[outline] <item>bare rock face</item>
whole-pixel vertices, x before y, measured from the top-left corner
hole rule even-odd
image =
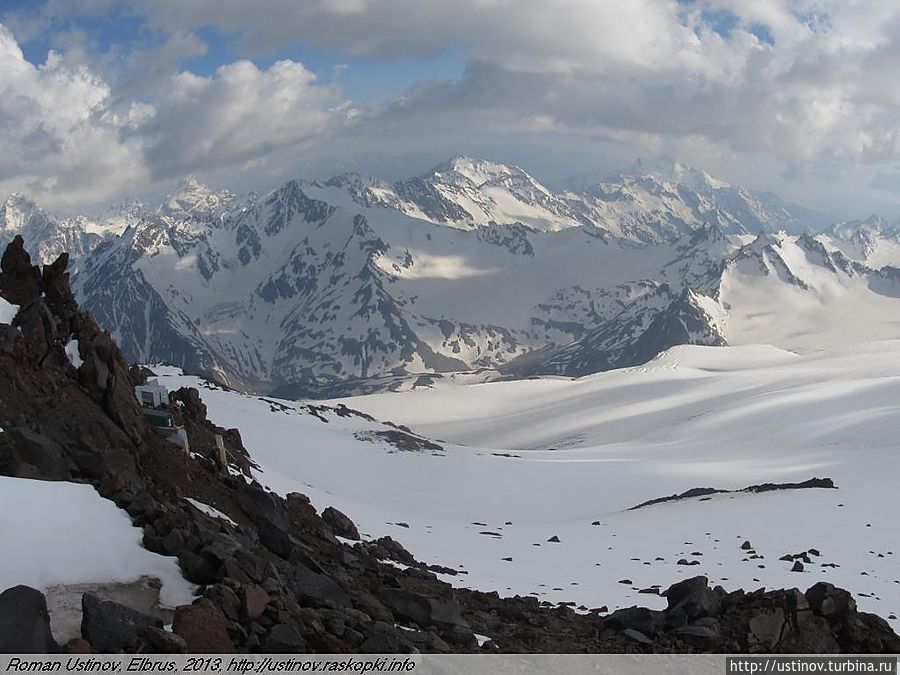
[[[838,625],[845,621],[848,615],[856,610],[857,605],[851,594],[844,590],[834,587],[831,583],[819,582],[806,591],[806,597],[812,610],[827,619],[831,624]]]
[[[114,475],[127,482],[140,482],[137,464],[146,429],[131,383],[127,364],[109,334],[102,331],[90,315],[80,312],[70,289],[67,270],[68,255],[62,254],[42,271],[32,263],[20,236],[8,245],[0,263],[0,296],[21,306],[13,327],[0,325],[0,420],[14,443],[0,460],[0,471],[6,474],[59,480],[107,478]],[[77,370],[66,354],[66,347],[73,348],[76,342],[81,363]]]
[[[111,419],[137,444],[142,443],[144,424],[139,405],[134,395],[132,381],[127,363],[108,332],[100,330],[92,316],[80,313],[73,318],[73,334],[78,340],[80,356],[83,362],[79,370],[79,380],[96,402],[101,404]]]
[[[28,346],[28,357],[34,365],[64,369],[70,367],[63,348],[71,340],[76,340],[82,364],[78,369],[78,379],[96,402],[101,404],[111,419],[137,444],[142,443],[143,429],[141,413],[133,392],[129,366],[108,332],[102,331],[90,314],[80,312],[71,290],[67,271],[68,255],[63,252],[51,265],[45,265],[42,271],[32,263],[20,235],[8,245],[0,263],[0,296],[21,307],[16,322]]]
[[[228,621],[222,612],[211,603],[205,600],[201,600],[192,605],[179,607],[176,612],[173,623],[173,632],[184,640],[190,653],[234,653],[235,649],[227,630]]]
[[[666,594],[669,612],[676,612],[683,613],[688,621],[693,621],[697,618],[714,616],[719,613],[722,602],[722,595],[709,587],[707,578],[700,576],[679,582],[669,588]]]
[[[240,596],[241,610],[243,616],[250,620],[256,620],[264,613],[270,601],[270,598],[267,592],[259,586],[254,584],[247,584],[241,588]]]
[[[94,651],[113,652],[136,646],[140,631],[147,627],[161,628],[162,622],[158,619],[112,601],[102,599],[90,593],[85,593],[82,597],[82,636],[90,642]]]
[[[343,513],[333,507],[328,507],[322,511],[322,519],[332,527],[335,535],[356,541],[360,540],[360,535],[357,528],[351,519]]]
[[[192,421],[200,423],[204,422],[207,418],[207,409],[201,398],[197,389],[190,387],[183,387],[175,391],[170,393],[170,401],[174,404],[178,404],[185,418]]]
[[[48,306],[54,315],[65,321],[71,319],[78,311],[78,306],[70,288],[69,273],[65,271],[69,260],[68,254],[64,252],[52,264],[43,266],[42,277],[42,287]]]
[[[9,245],[0,259],[0,288],[2,288],[2,295],[6,300],[23,308],[28,307],[40,297],[41,291],[41,273],[39,267],[31,264],[30,255],[25,251],[23,238],[18,234]]]
[[[21,653],[55,653],[60,650],[51,633],[46,601],[43,594],[38,590],[25,586],[16,586],[0,593],[0,653],[8,654]]]

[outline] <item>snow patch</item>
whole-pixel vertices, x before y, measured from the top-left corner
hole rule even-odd
[[[0,297],[0,323],[8,324],[12,324],[13,321],[19,310],[19,306],[9,302],[4,298]]]
[[[198,510],[208,516],[222,520],[237,528],[238,524],[226,514],[213,507],[192,498],[187,498],[186,496],[185,500]]]
[[[171,608],[192,602],[195,587],[183,578],[175,558],[161,556],[142,548],[142,530],[132,526],[128,516],[111,502],[100,497],[91,485],[0,477],[0,530],[3,534],[3,562],[0,566],[0,589],[22,584],[40,589],[64,585],[117,582],[130,583],[148,575],[162,580],[160,603]]]
[[[72,366],[77,369],[83,364],[83,360],[80,355],[78,340],[73,338],[69,340],[65,347],[65,352],[68,359]]]

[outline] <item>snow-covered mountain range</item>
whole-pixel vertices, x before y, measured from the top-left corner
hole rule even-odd
[[[11,197],[0,212],[4,240],[20,231],[46,262],[65,249],[75,258],[75,293],[134,361],[172,363],[239,388],[288,396],[345,393],[410,386],[444,372],[479,371],[482,379],[548,374],[580,375],[644,362],[676,344],[724,345],[764,342],[795,350],[810,350],[858,339],[897,337],[900,290],[900,230],[881,221],[838,224],[828,232],[810,235],[822,217],[776,198],[725,184],[703,172],[676,164],[638,168],[615,177],[553,191],[518,167],[458,156],[420,177],[393,183],[348,173],[326,181],[290,181],[270,193],[239,196],[188,180],[158,207],[131,203],[96,218],[55,219],[20,196]]]

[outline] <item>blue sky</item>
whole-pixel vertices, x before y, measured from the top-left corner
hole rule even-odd
[[[125,196],[161,194],[188,173],[233,189],[261,189],[298,175],[319,177],[350,169],[392,178],[415,174],[459,152],[519,164],[548,183],[579,174],[600,175],[631,164],[638,157],[670,156],[724,178],[848,218],[876,212],[900,216],[900,95],[892,94],[900,57],[900,6],[884,3],[850,7],[840,0],[459,0],[319,0],[310,3],[291,0],[152,0],[6,0],[0,9],[0,88],[0,191],[23,190],[59,208],[98,206]]]
[[[450,47],[435,55],[400,58],[377,58],[342,55],[338,50],[315,47],[301,41],[263,53],[244,53],[236,46],[237,36],[212,26],[201,26],[192,31],[206,45],[204,54],[184,58],[179,61],[179,66],[199,75],[212,76],[219,66],[241,59],[248,59],[264,70],[279,60],[288,59],[302,63],[324,83],[337,83],[350,99],[363,103],[377,102],[399,95],[412,85],[423,80],[451,80],[461,78],[466,66],[464,47]],[[112,7],[108,12],[90,12],[63,15],[54,14],[45,28],[19,43],[27,59],[33,63],[43,63],[50,49],[58,49],[66,43],[65,36],[76,32],[83,33],[87,40],[87,46],[97,55],[118,53],[122,54],[137,47],[148,49],[162,48],[167,35],[147,26],[144,18],[125,7]],[[46,3],[36,0],[5,0],[0,17],[15,25],[15,16],[40,12]]]

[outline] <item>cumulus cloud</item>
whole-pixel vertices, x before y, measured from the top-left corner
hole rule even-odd
[[[214,26],[238,36],[244,48],[253,51],[302,42],[333,48],[348,54],[385,58],[431,54],[460,44],[467,47],[471,65],[462,81],[411,91],[389,115],[422,109],[455,116],[503,111],[581,132],[624,131],[674,136],[700,136],[742,151],[765,152],[796,164],[813,164],[825,155],[851,162],[881,162],[900,154],[900,102],[892,75],[900,64],[900,7],[894,3],[847,2],[843,0],[636,0],[455,0],[322,0],[299,3],[289,0],[269,0],[264,13],[242,0],[157,0],[146,7],[157,26]]]
[[[51,52],[43,65],[35,66],[27,61],[11,33],[0,24],[0,185],[24,187],[37,195],[53,192],[75,194],[82,198],[99,198],[108,193],[109,186],[98,187],[97,183],[111,176],[120,182],[138,178],[141,173],[134,144],[121,141],[120,130],[140,123],[146,111],[139,105],[115,109],[109,106],[110,92],[108,85],[83,66],[69,64],[58,54]]]
[[[129,55],[133,76],[123,82],[54,57],[39,68],[25,62],[8,32],[0,57],[28,73],[16,80],[4,70],[0,81],[16,95],[0,104],[0,116],[9,117],[16,100],[28,110],[1,142],[14,148],[31,178],[83,191],[79,183],[113,166],[126,168],[111,181],[163,180],[188,171],[206,171],[266,163],[291,171],[290,153],[310,161],[340,152],[348,159],[358,155],[425,156],[428,146],[478,152],[473,139],[486,149],[530,142],[575,147],[582,139],[635,148],[634,152],[686,150],[688,160],[720,157],[771,168],[766,186],[844,178],[848,185],[869,185],[873,175],[900,162],[900,91],[893,83],[900,64],[900,4],[857,0],[322,0],[268,0],[262,5],[241,0],[154,0],[140,4],[118,0],[49,0],[40,16],[117,11],[139,16],[149,30],[163,35],[171,49]],[[245,60],[222,66],[209,78],[178,70],[178,54],[199,52],[207,28],[224,37],[245,58],[268,57],[310,44],[358,64],[359,57],[383,60],[452,53],[464,54],[466,70],[459,80],[419,82],[389,102],[351,110],[334,87],[320,84],[301,64],[287,60],[262,69]],[[68,104],[65,115],[40,104],[41,88]],[[14,171],[0,159],[0,180]]]
[[[334,89],[316,84],[314,75],[301,64],[284,59],[263,70],[246,60],[222,66],[209,78],[186,72],[153,75],[157,83],[138,98],[133,81],[121,84],[121,92],[84,64],[52,51],[39,67],[26,60],[13,34],[0,23],[0,187],[2,191],[22,190],[50,205],[65,206],[99,202],[132,191],[146,191],[148,185],[196,171],[224,169],[264,160],[275,150],[287,152],[345,119],[351,112]]]
[[[184,71],[173,78],[168,92],[156,102],[152,119],[137,131],[147,142],[145,153],[148,166],[158,178],[238,164],[264,157],[272,151],[284,152],[326,131],[330,125],[348,113],[333,89],[316,85],[314,75],[301,64],[286,60],[277,62],[264,71],[248,61],[239,61],[219,68],[214,77],[201,77]]]

